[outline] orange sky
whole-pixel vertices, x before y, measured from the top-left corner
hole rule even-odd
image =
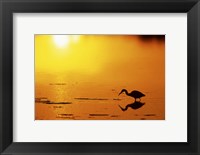
[[[59,47],[55,41],[53,35],[35,35],[35,60],[36,82],[39,82],[43,79],[39,76],[42,74],[61,74],[68,75],[68,78],[72,78],[77,81],[87,80],[89,81],[94,80],[98,83],[107,83],[115,85],[117,84],[124,85],[138,85],[142,88],[144,84],[146,88],[147,85],[153,85],[157,87],[163,87],[164,79],[164,54],[165,56],[164,48],[165,48],[163,40],[159,40],[155,38],[150,38],[146,40],[142,39],[137,36],[104,35],[87,35],[77,36],[79,37],[75,42],[73,39],[69,39],[68,43],[62,47]]]

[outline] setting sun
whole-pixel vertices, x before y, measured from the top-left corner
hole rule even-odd
[[[68,45],[70,40],[69,41],[69,36],[63,35],[54,35],[53,37],[55,44],[59,47],[63,47]]]
[[[61,48],[66,47],[71,43],[69,42],[75,43],[79,41],[79,35],[69,35],[71,36],[67,35],[53,35],[53,39],[56,45]]]

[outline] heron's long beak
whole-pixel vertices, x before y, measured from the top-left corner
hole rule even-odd
[[[121,92],[117,95],[119,96],[122,92]]]

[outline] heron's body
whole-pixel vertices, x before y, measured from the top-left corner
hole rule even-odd
[[[139,100],[140,98],[146,96],[144,94],[139,91],[135,90],[131,91],[133,92],[127,93],[129,92],[125,89],[121,89],[123,90],[119,93],[119,95],[124,92],[125,92],[126,95],[134,98],[136,102],[137,97]]]

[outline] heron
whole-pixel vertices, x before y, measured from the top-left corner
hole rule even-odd
[[[139,100],[142,100],[139,98],[146,96],[144,94],[139,91],[135,90],[131,91],[133,92],[127,93],[129,92],[125,89],[122,89],[120,93],[119,94],[119,95],[123,93],[124,91],[126,95],[134,98],[136,102],[137,97]]]

